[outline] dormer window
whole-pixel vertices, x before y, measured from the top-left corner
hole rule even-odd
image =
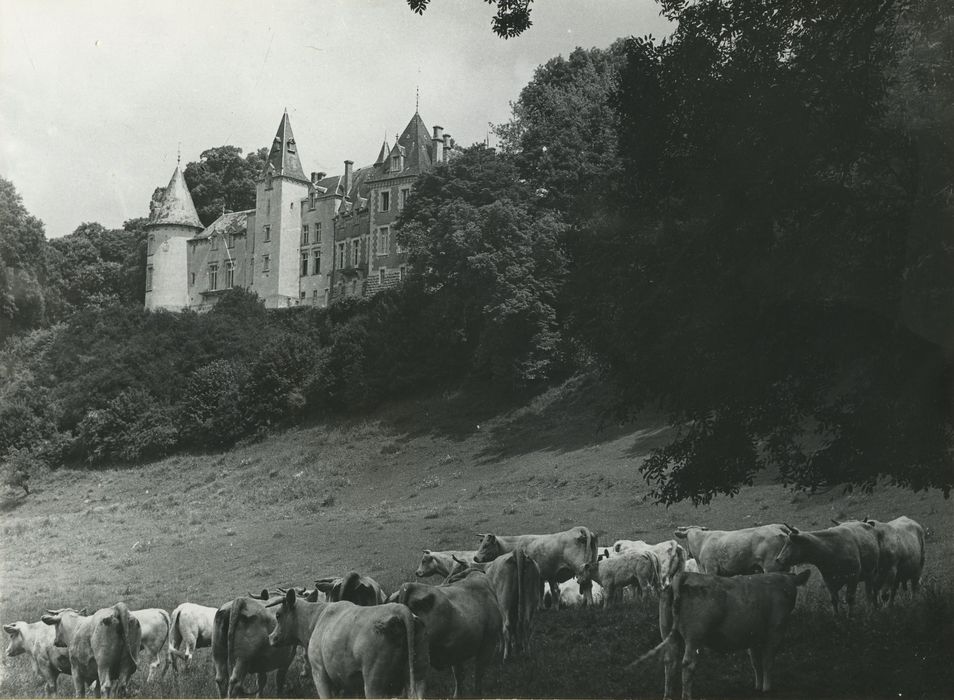
[[[395,172],[402,170],[401,157],[400,155],[394,155],[391,159],[391,166],[390,171]]]
[[[289,139],[287,142],[287,148],[288,152],[293,153],[296,151],[295,139]]]

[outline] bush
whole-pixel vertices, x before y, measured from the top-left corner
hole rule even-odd
[[[90,463],[125,461],[137,462],[147,458],[161,457],[171,451],[178,444],[178,434],[170,408],[159,404],[149,393],[139,389],[124,391],[108,402],[105,408],[91,410],[78,426],[77,430],[86,461]]]
[[[200,447],[225,447],[233,444],[243,433],[243,422],[240,400],[240,387],[243,376],[241,369],[234,363],[226,360],[215,360],[193,372],[190,376],[177,414],[180,432],[184,443]]]

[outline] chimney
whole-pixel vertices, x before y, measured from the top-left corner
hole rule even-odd
[[[435,164],[443,162],[443,127],[439,126],[433,126],[433,146],[434,144],[433,159]]]
[[[344,196],[348,196],[352,188],[353,182],[353,161],[349,160],[344,160]]]
[[[325,177],[326,173],[318,171],[320,172],[311,172],[311,183],[314,185],[318,183],[318,182]]]

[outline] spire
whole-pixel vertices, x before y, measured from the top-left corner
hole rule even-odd
[[[387,141],[387,138],[385,137],[380,150],[377,158],[374,165],[378,165],[382,163],[386,162],[389,155],[391,149]]]
[[[416,97],[415,110],[415,114],[419,114],[419,86],[420,85],[416,86]]]
[[[269,152],[266,167],[271,166],[273,176],[277,177],[284,176],[303,181],[308,182],[301,165],[294,136],[291,128],[288,114],[286,108]]]
[[[397,145],[404,147],[406,155],[405,170],[424,170],[433,163],[433,151],[432,138],[420,115],[416,111],[401,135],[397,139]]]
[[[169,184],[155,200],[150,212],[148,226],[171,225],[190,226],[200,230],[203,228],[198,216],[190,193],[181,170],[177,165]]]

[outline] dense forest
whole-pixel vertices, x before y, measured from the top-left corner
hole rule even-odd
[[[911,488],[952,488],[954,434],[954,12],[941,0],[832,3],[660,0],[661,12],[677,24],[671,38],[623,38],[607,49],[580,49],[541,65],[514,105],[510,121],[497,127],[499,149],[475,145],[419,180],[399,222],[399,240],[408,248],[413,271],[402,288],[364,300],[338,300],[327,309],[266,310],[255,296],[233,290],[209,314],[143,312],[144,219],[129,220],[120,231],[85,222],[71,236],[46,241],[42,224],[26,211],[12,183],[0,181],[0,453],[19,472],[68,464],[134,463],[177,450],[222,449],[280,426],[341,411],[360,412],[390,398],[464,385],[527,393],[578,371],[598,371],[616,391],[619,419],[647,405],[664,409],[677,429],[675,439],[639,466],[662,503],[735,492],[770,465],[797,488],[839,483],[867,486],[884,477]],[[249,207],[263,155],[225,146],[207,150],[185,173],[204,224],[223,209]]]

